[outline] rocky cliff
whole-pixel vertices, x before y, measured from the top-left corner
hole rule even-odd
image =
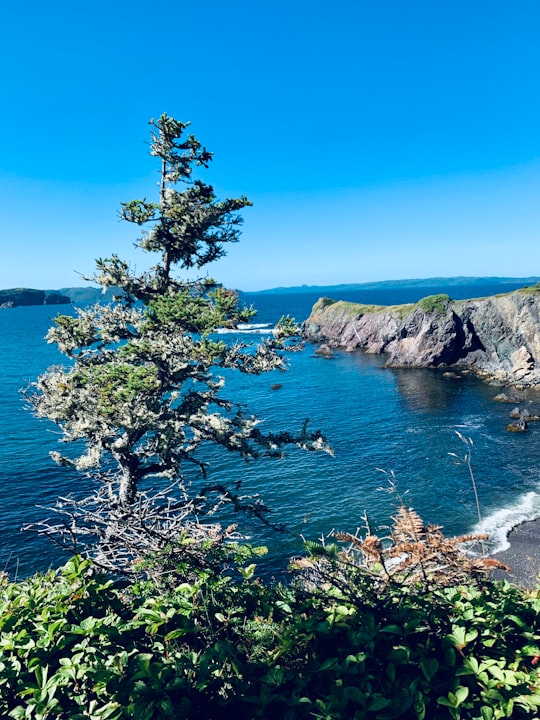
[[[540,384],[540,284],[506,294],[474,300],[452,301],[447,295],[429,296],[415,304],[386,307],[362,305],[323,298],[316,303],[303,327],[305,339],[351,350],[361,349],[368,353],[384,353],[387,357],[386,366],[399,367],[469,366],[480,374],[507,384],[528,386]]]

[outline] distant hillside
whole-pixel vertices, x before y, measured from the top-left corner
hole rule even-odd
[[[258,291],[250,291],[249,294],[282,294],[305,293],[316,293],[327,294],[360,290],[382,290],[387,289],[447,287],[474,286],[500,285],[503,292],[505,285],[533,285],[540,281],[540,277],[536,276],[521,278],[497,277],[470,277],[461,276],[447,278],[441,277],[418,279],[390,280],[356,284],[343,284],[323,286],[307,285],[288,287],[279,287]]]
[[[45,305],[58,305],[71,303],[70,297],[59,292],[55,291],[46,291],[27,288],[14,288],[10,289],[0,290],[0,307],[7,308],[22,306]]]
[[[413,288],[436,288],[438,292],[457,287],[470,288],[484,286],[500,287],[502,291],[535,284],[540,281],[539,275],[522,278],[500,277],[469,277],[461,276],[447,278],[441,277],[418,279],[393,280],[364,283],[343,284],[322,286],[310,285],[279,287],[257,291],[251,291],[244,293],[250,295],[295,294],[317,293],[321,296],[353,291],[402,289]],[[96,303],[110,302],[119,292],[117,288],[110,288],[104,293],[100,287],[90,286],[68,287],[57,290],[39,290],[23,288],[0,290],[0,307],[11,307],[19,305],[64,304],[71,303],[81,305]]]
[[[101,287],[87,286],[75,287],[63,288],[56,291],[69,296],[74,304],[92,304],[98,302],[110,302],[114,296],[118,294],[118,290],[114,288],[110,288],[104,293]]]
[[[110,288],[104,293],[100,287],[87,286],[85,287],[76,287],[62,288],[58,290],[41,290],[29,288],[17,288],[0,290],[0,307],[11,307],[37,305],[48,305],[75,304],[84,305],[96,303],[110,302],[119,291],[114,288]]]

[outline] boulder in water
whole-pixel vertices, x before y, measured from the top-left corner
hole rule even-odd
[[[528,430],[528,425],[526,421],[521,417],[514,423],[508,424],[506,428],[508,432],[524,432]]]

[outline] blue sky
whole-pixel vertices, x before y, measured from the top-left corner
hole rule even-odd
[[[142,269],[148,262],[133,246],[137,229],[118,220],[119,202],[154,194],[157,181],[156,166],[147,153],[148,120],[164,112],[192,123],[192,131],[215,155],[206,177],[221,197],[246,194],[255,205],[246,210],[242,239],[209,272],[227,285],[247,290],[304,284],[331,284],[432,276],[540,276],[540,5],[537,1],[461,0],[336,0],[332,3],[315,0],[207,0],[203,3],[166,0],[156,5],[138,0],[95,0],[91,3],[29,1],[5,4],[0,31],[1,88],[0,97],[0,287],[55,288],[82,284],[77,273],[92,274],[95,258],[115,252]]]

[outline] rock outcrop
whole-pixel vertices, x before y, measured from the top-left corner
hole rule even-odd
[[[427,297],[415,304],[395,306],[370,306],[322,298],[314,306],[310,316],[303,324],[304,337],[308,340],[350,350],[361,349],[368,353],[383,353],[387,356],[386,367],[405,367],[468,366],[480,374],[507,384],[527,386],[540,384],[540,289],[538,285],[502,295],[472,300],[453,301],[445,295]]]

